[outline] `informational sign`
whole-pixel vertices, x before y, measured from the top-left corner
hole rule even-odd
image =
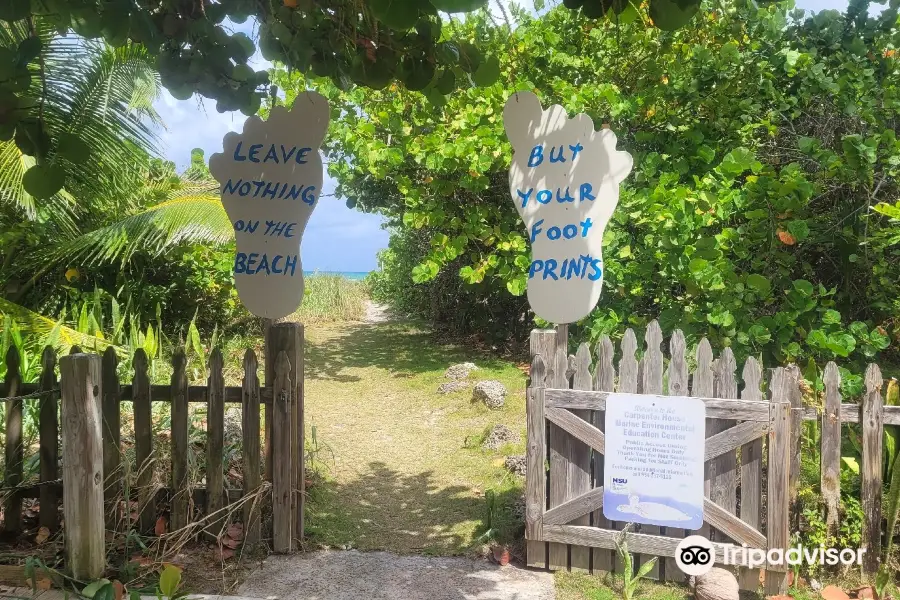
[[[610,520],[698,530],[703,522],[705,434],[705,405],[701,399],[681,397],[674,398],[624,393],[609,395],[606,403],[603,513]]]
[[[323,180],[323,168],[319,150],[329,123],[329,107],[325,97],[309,90],[299,95],[289,110],[282,106],[274,106],[267,121],[255,116],[246,119],[242,133],[228,133],[223,140],[224,152],[211,155],[209,169],[219,183],[223,206],[235,230],[236,250],[234,265],[235,283],[240,299],[250,312],[261,317],[276,319],[293,313],[303,301],[304,285],[300,249],[302,235],[320,194]]]
[[[530,306],[538,316],[552,323],[570,323],[580,320],[592,311],[600,298],[604,269],[602,250],[603,233],[619,201],[619,185],[631,172],[633,161],[629,153],[616,150],[617,138],[610,129],[595,130],[593,120],[584,113],[569,119],[564,107],[554,105],[545,110],[536,96],[529,92],[516,92],[509,97],[504,110],[505,130],[514,150],[510,173],[510,195],[525,225],[533,249],[527,282],[527,296]]]

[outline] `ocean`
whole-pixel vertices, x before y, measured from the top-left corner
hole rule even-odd
[[[304,271],[304,276],[307,277],[318,275],[324,275],[341,276],[351,280],[363,280],[370,272],[350,272],[328,271]]]

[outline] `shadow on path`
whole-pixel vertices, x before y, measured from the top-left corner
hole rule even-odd
[[[361,476],[350,481],[338,482],[331,480],[317,484],[309,492],[307,530],[312,542],[339,548],[347,546],[362,549],[381,549],[399,553],[418,552],[446,553],[469,545],[472,526],[483,518],[485,503],[483,499],[472,496],[470,489],[460,485],[438,486],[432,471],[412,474],[396,472],[383,462],[370,462],[360,468]]]

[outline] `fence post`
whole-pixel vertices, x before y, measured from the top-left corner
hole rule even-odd
[[[189,423],[188,379],[186,372],[186,355],[183,348],[177,348],[172,358],[173,373],[170,380],[171,398],[171,458],[172,462],[171,531],[176,531],[186,526],[190,520],[191,492],[188,467]]]
[[[43,485],[40,490],[40,506],[45,508],[39,514],[40,525],[54,531],[58,526],[58,494],[55,486],[58,475],[59,430],[58,417],[58,385],[55,371],[57,356],[52,346],[45,346],[42,355],[42,373],[40,382],[41,390],[46,393],[41,397],[39,407],[40,447],[40,482],[52,482],[52,485]]]
[[[826,522],[828,541],[832,540],[837,530],[840,502],[841,427],[841,403],[840,384],[841,378],[838,368],[834,362],[828,362],[824,372],[825,398],[824,411],[821,417],[820,487],[823,499],[826,506]]]
[[[861,507],[865,520],[862,534],[861,547],[866,549],[862,566],[865,573],[872,574],[876,573],[880,564],[881,554],[882,497],[883,399],[881,394],[883,380],[880,368],[875,364],[869,364],[865,376],[866,394],[863,400],[861,420],[862,436],[862,456]]]
[[[789,524],[790,529],[798,532],[800,525],[800,511],[798,502],[800,485],[801,449],[803,422],[803,406],[802,393],[799,386],[801,375],[799,368],[796,364],[791,364],[786,367],[787,376],[791,381],[790,385],[791,421],[790,469],[789,482],[789,501],[791,514]]]
[[[292,404],[292,392],[291,365],[286,352],[279,352],[275,361],[275,378],[273,386],[272,433],[272,442],[273,460],[273,548],[275,552],[284,553],[293,551],[293,528],[294,514],[292,510],[292,475],[294,471],[292,463],[292,430],[291,426]]]
[[[260,413],[262,406],[260,402],[260,386],[257,374],[258,359],[252,349],[246,349],[243,361],[244,374],[242,388],[242,428],[243,450],[243,492],[245,497],[252,494],[256,496],[260,483]],[[243,510],[244,534],[244,544],[249,547],[257,544],[260,539],[260,498],[249,501],[245,499]]]
[[[139,531],[146,534],[153,531],[157,519],[155,497],[153,486],[155,463],[153,445],[151,391],[151,386],[148,372],[149,360],[144,348],[138,348],[135,352],[132,363],[134,371],[132,387],[132,394],[134,417],[136,476],[136,484],[138,495]],[[126,511],[129,503],[126,498]]]
[[[104,479],[107,526],[114,531],[117,527],[118,515],[117,505],[121,488],[121,426],[120,383],[117,373],[118,359],[114,348],[110,345],[105,351],[102,357],[102,383],[103,391],[102,398],[104,473]],[[125,515],[130,515],[128,504],[129,499],[125,498]]]
[[[527,428],[526,467],[526,517],[527,561],[529,565],[543,567],[546,563],[546,544],[542,541],[542,520],[546,504],[546,426],[544,418],[544,402],[543,391],[545,375],[544,363],[540,354],[534,354],[530,375],[530,384],[526,394],[527,398],[526,413]],[[536,332],[532,332],[533,339]]]
[[[220,349],[216,346],[210,353],[207,404],[207,449],[206,472],[206,514],[209,521],[208,530],[215,539],[219,538],[225,523],[225,515],[222,510],[226,505],[223,463],[224,451],[224,390],[223,357]]]
[[[21,360],[15,345],[11,345],[6,355],[7,372],[6,377],[7,396],[14,399],[6,401],[5,458],[5,485],[14,488],[21,484],[23,473],[23,447],[22,440],[23,400],[15,397],[20,396],[21,380],[19,369]],[[21,496],[17,490],[13,489],[8,495],[4,505],[4,532],[15,535],[21,531]]]
[[[544,330],[532,330],[530,337],[530,352],[533,362],[536,357],[540,357],[544,372],[531,372],[529,388],[545,387],[545,381],[552,381],[552,373],[554,369],[554,360],[557,343],[557,332],[551,329]],[[539,428],[537,434],[540,438],[541,451],[540,468],[541,478],[540,491],[535,491],[534,501],[540,502],[540,516],[546,510],[546,471],[545,462],[547,458],[547,425],[543,417],[543,403],[538,410],[534,393],[530,388],[526,393],[528,428],[528,435],[531,435],[532,428]],[[548,544],[540,540],[542,536],[533,521],[528,538],[526,553],[527,566],[547,568]],[[532,442],[528,440],[529,448]],[[537,422],[540,415],[540,423]]]
[[[797,385],[797,380],[791,377],[786,368],[778,368],[774,371],[771,383],[770,426],[768,451],[767,496],[767,535],[768,549],[788,549],[790,542],[789,522],[790,510],[791,422],[791,384]],[[784,563],[777,565],[767,565],[765,580],[766,595],[783,594],[787,586],[787,570]]]
[[[289,415],[291,435],[291,439],[289,455],[282,455],[288,452],[283,449],[281,455],[277,454],[273,426],[278,418],[275,414],[274,395],[273,398],[272,423],[266,423],[266,431],[272,435],[272,444],[265,444],[277,458],[274,462],[285,461],[290,465],[291,483],[291,505],[295,515],[292,520],[294,527],[294,534],[297,539],[303,539],[304,532],[305,470],[304,459],[304,406],[303,395],[304,361],[303,349],[304,343],[304,329],[302,324],[290,322],[274,324],[267,331],[265,354],[265,369],[266,387],[271,390],[276,380],[275,364],[281,352],[285,353],[290,366],[291,395],[291,411]],[[272,470],[278,469],[278,465],[273,463]]]
[[[99,356],[78,353],[60,358],[62,406],[63,489],[66,532],[66,562],[74,578],[84,581],[96,580],[102,576],[106,560],[104,542],[103,451],[101,405],[101,360]]]

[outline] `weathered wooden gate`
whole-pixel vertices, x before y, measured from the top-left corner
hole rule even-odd
[[[789,534],[792,400],[799,397],[798,380],[792,369],[775,368],[769,381],[770,398],[766,401],[761,390],[762,367],[751,357],[743,368],[744,388],[738,398],[735,358],[727,347],[716,361],[705,338],[698,347],[690,392],[684,335],[678,330],[671,336],[671,359],[665,372],[660,326],[654,321],[647,327],[645,352],[640,360],[635,356],[637,345],[634,333],[628,329],[622,343],[616,378],[612,343],[605,336],[598,346],[595,367],[591,373],[591,353],[587,343],[580,346],[573,362],[566,354],[566,329],[534,331],[531,339],[533,362],[528,392],[526,508],[527,563],[531,566],[600,572],[617,570],[616,542],[625,523],[610,522],[603,517],[604,410],[609,391],[662,395],[699,398],[706,404],[707,423],[704,528],[695,532],[644,525],[626,537],[630,553],[665,557],[649,576],[674,582],[685,580],[674,560],[676,546],[683,537],[697,533],[714,542],[717,563],[723,562],[726,543],[762,550],[790,547]],[[765,589],[777,592],[785,587],[786,569],[783,565],[766,565]],[[759,570],[741,569],[741,587],[757,590],[760,580]],[[767,460],[764,474],[764,439],[769,439],[765,449]]]

